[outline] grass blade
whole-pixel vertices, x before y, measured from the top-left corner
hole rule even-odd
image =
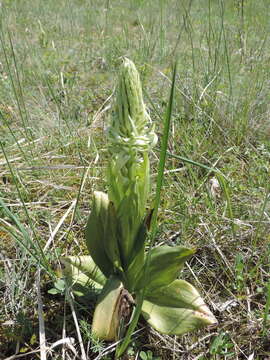
[[[269,281],[266,288],[266,302],[264,314],[263,319],[263,332],[264,336],[266,335],[267,331],[267,326],[269,321],[270,307],[270,281]]]
[[[19,220],[8,208],[2,199],[0,197],[0,207],[11,221],[13,223],[14,223],[22,237],[22,239],[14,232],[9,230],[9,232],[13,237],[19,245],[22,248],[35,260],[37,264],[41,264],[39,265],[48,273],[52,276],[54,276],[54,274],[49,265],[47,260],[45,256],[40,256],[40,252],[39,249],[37,249],[35,245],[24,226],[23,226]]]

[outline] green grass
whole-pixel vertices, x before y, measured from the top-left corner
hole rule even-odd
[[[269,119],[269,15],[270,5],[268,1],[223,0],[168,0],[40,1],[3,0],[1,4],[0,33],[0,125],[1,141],[0,164],[0,232],[1,236],[0,295],[0,352],[5,358],[21,351],[28,352],[39,349],[39,325],[36,283],[37,270],[41,268],[41,286],[47,346],[62,338],[62,330],[78,344],[77,332],[69,305],[63,296],[47,294],[53,286],[53,273],[59,256],[85,253],[84,229],[91,206],[92,190],[106,190],[105,173],[107,161],[105,130],[110,114],[111,96],[114,90],[118,68],[122,55],[131,58],[139,69],[145,89],[145,97],[160,140],[164,129],[162,125],[171,85],[171,65],[178,57],[178,70],[175,84],[174,105],[158,222],[157,243],[181,244],[198,247],[198,251],[181,276],[193,283],[200,291],[219,321],[218,327],[177,338],[159,335],[147,328],[137,333],[129,350],[131,360],[141,351],[166,359],[246,359],[254,352],[254,359],[265,359],[269,353],[269,278],[270,274],[269,197],[270,126]],[[107,344],[93,342],[87,323],[91,324],[94,301],[83,305],[75,300],[74,308],[89,357],[111,358],[113,353]],[[160,143],[151,156],[154,198],[160,152]],[[61,358],[61,347],[56,347],[52,358]],[[215,177],[219,185],[215,190],[211,189],[211,180]],[[175,231],[182,232],[175,241],[168,240]],[[49,238],[49,249],[43,251]]]

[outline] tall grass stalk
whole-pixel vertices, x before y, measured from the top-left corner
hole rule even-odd
[[[263,335],[266,336],[267,332],[268,328],[269,330],[270,316],[270,282],[269,280],[266,286],[266,301],[264,313],[263,320]]]
[[[19,240],[17,236],[15,237],[19,244],[23,246],[29,253],[32,256],[40,263],[41,263],[48,273],[54,274],[51,270],[47,259],[44,253],[37,235],[36,230],[31,217],[27,208],[25,205],[24,200],[21,194],[20,187],[19,189],[17,178],[10,163],[8,158],[2,141],[0,141],[0,145],[8,166],[11,175],[21,202],[27,219],[33,234],[33,239],[29,236],[27,232],[19,221],[5,205],[3,201],[0,198],[2,207],[6,214],[10,219],[14,221],[20,232],[22,232],[24,240],[27,242],[25,243]],[[34,249],[34,253],[32,252],[31,247]]]
[[[223,39],[224,44],[224,48],[225,52],[227,69],[228,73],[229,85],[230,93],[229,91],[230,96],[229,98],[231,101],[233,94],[233,89],[231,73],[230,60],[230,58],[228,50],[227,40],[225,27],[224,22],[225,7],[224,2],[225,1],[221,0],[219,1],[220,9],[221,26]]]
[[[55,275],[51,268],[45,255],[43,251],[40,247],[36,245],[35,241],[33,240],[24,226],[17,217],[17,216],[10,211],[2,199],[0,197],[0,208],[9,219],[10,221],[14,223],[18,231],[13,231],[10,227],[6,228],[7,232],[10,233],[19,246],[34,260],[36,264],[41,266],[48,274],[52,276],[53,280],[55,277]]]
[[[259,216],[258,223],[253,241],[253,247],[256,248],[257,246],[258,239],[260,235],[261,231],[262,223],[267,205],[270,200],[270,188],[269,184],[267,188],[266,188],[264,200],[262,204]]]
[[[15,80],[13,75],[11,65],[7,51],[2,27],[1,26],[0,36],[0,40],[3,53],[8,72],[9,78],[11,82],[12,87],[19,113],[23,126],[26,138],[27,138],[30,144],[33,139],[33,135],[30,130],[30,126],[27,112],[25,104],[24,99],[21,83],[19,76],[19,71],[13,45],[12,39],[9,31],[7,31],[10,49],[11,49],[11,58],[15,68],[15,72],[14,70],[16,80],[18,87],[18,91],[15,84]]]

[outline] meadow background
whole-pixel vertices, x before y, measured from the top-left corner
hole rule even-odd
[[[124,55],[133,60],[141,74],[148,109],[160,139],[163,131],[162,121],[168,100],[172,65],[178,57],[178,70],[173,114],[165,179],[159,216],[159,229],[156,244],[180,244],[197,248],[197,253],[187,265],[181,276],[196,286],[219,321],[218,326],[177,338],[158,334],[141,323],[127,354],[127,359],[270,359],[270,207],[269,202],[270,118],[269,114],[270,69],[269,22],[270,4],[268,0],[253,1],[243,0],[45,0],[1,0],[0,5],[0,222],[0,359],[17,354],[24,359],[38,359],[40,343],[39,336],[43,313],[48,347],[63,338],[74,338],[63,354],[61,346],[55,346],[49,359],[72,359],[82,351],[78,343],[78,331],[82,336],[88,359],[111,359],[113,346],[92,340],[90,330],[94,301],[68,303],[59,289],[47,292],[54,287],[52,275],[60,256],[86,253],[84,242],[84,230],[91,207],[91,196],[94,190],[106,190],[106,165],[108,161],[105,132],[109,119],[119,64]],[[160,142],[151,156],[154,198]]]

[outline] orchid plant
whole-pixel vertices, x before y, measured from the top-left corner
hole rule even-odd
[[[137,299],[143,294],[141,314],[150,325],[163,334],[178,335],[209,325],[217,323],[215,318],[195,288],[186,281],[178,279],[179,274],[185,263],[196,251],[185,247],[163,245],[146,249],[148,228],[147,213],[146,209],[150,186],[149,152],[158,141],[144,102],[139,74],[133,62],[125,58],[120,69],[115,105],[107,133],[108,137],[110,160],[107,173],[108,187],[108,194],[98,191],[94,193],[91,211],[86,228],[86,244],[90,255],[77,257],[71,256],[61,259],[64,266],[64,274],[77,295],[83,294],[87,288],[101,289],[94,313],[92,327],[93,336],[110,341],[119,339],[123,336],[137,305]]]

